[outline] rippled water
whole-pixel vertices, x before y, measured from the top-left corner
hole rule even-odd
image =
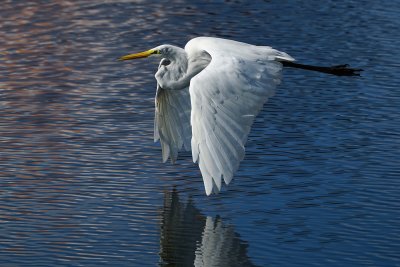
[[[399,195],[400,105],[399,50],[400,4],[396,1],[242,1],[175,1],[169,4],[144,1],[105,1],[101,4],[90,1],[6,1],[0,10],[0,261],[3,266],[201,266],[400,266],[400,214]],[[183,154],[176,165],[162,164],[160,146],[152,142],[155,83],[153,75],[158,63],[152,59],[127,63],[114,61],[118,56],[147,49],[163,43],[184,45],[190,38],[203,35],[223,37],[261,45],[269,45],[287,52],[300,62],[327,65],[348,63],[365,69],[362,78],[341,78],[295,70],[285,70],[283,83],[256,120],[247,145],[247,155],[232,183],[219,195],[206,197],[198,167],[191,162],[190,154]]]

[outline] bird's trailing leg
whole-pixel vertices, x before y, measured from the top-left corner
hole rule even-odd
[[[320,72],[326,73],[338,76],[360,76],[360,72],[364,70],[361,69],[349,68],[348,64],[332,66],[330,67],[325,67],[309,65],[301,64],[289,61],[280,60],[281,64],[282,63],[284,67],[289,67]]]

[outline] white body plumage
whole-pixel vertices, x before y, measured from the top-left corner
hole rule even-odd
[[[128,59],[153,55],[158,55],[163,57],[156,75],[157,84],[155,126],[155,140],[160,139],[164,162],[170,157],[174,163],[178,155],[178,151],[184,148],[192,151],[193,161],[198,163],[202,174],[206,193],[208,195],[221,189],[222,179],[228,185],[245,154],[245,145],[253,120],[269,97],[273,96],[276,86],[280,83],[282,66],[281,61],[295,61],[287,54],[266,46],[257,46],[229,40],[207,37],[199,37],[189,41],[184,49],[169,45],[163,45],[139,54],[129,55],[121,59]]]

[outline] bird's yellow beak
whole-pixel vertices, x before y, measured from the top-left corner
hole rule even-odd
[[[149,56],[153,54],[159,54],[159,51],[154,49],[152,49],[142,52],[133,54],[129,54],[121,57],[120,56],[119,61],[121,61],[135,59],[140,58],[144,58]]]

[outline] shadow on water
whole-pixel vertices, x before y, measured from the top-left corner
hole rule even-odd
[[[162,213],[160,251],[161,261],[160,266],[194,266],[198,267],[227,266],[255,266],[251,261],[247,255],[247,243],[242,241],[232,225],[225,224],[219,216],[213,217],[203,215],[190,197],[185,202],[180,199],[178,192],[175,190],[165,192],[164,201],[164,205]]]

